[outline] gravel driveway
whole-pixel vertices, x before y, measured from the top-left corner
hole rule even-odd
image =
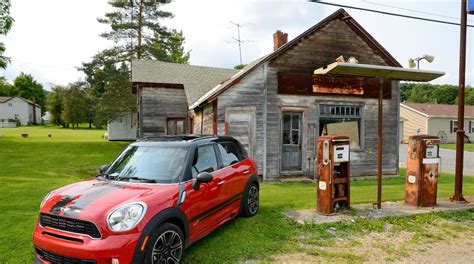
[[[442,159],[441,164],[441,172],[455,173],[455,150],[440,148],[440,155]],[[470,152],[464,151],[464,175],[474,175],[474,152]],[[400,166],[406,167],[407,157],[407,144],[401,144],[399,148],[399,154]]]

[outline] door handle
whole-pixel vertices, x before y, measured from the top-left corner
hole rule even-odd
[[[218,186],[225,184],[225,181],[221,181],[216,185],[220,185]]]
[[[246,170],[242,173],[245,174],[249,174],[250,172],[250,170]]]

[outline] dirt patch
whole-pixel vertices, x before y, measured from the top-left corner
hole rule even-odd
[[[444,220],[437,220],[425,228],[421,228],[413,232],[402,230],[396,230],[389,224],[385,224],[383,232],[369,232],[364,235],[345,239],[335,238],[325,244],[318,244],[300,243],[301,252],[296,253],[281,254],[272,258],[270,262],[283,263],[404,263],[473,263],[474,255],[474,242],[472,238],[474,234],[474,224]]]

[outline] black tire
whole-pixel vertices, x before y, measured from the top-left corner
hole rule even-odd
[[[185,246],[184,243],[184,237],[182,231],[176,225],[169,223],[163,223],[150,237],[147,247],[145,255],[145,264],[157,264],[180,263],[183,255]]]
[[[259,207],[259,189],[257,184],[255,183],[251,183],[246,190],[242,200],[242,215],[246,217],[251,217],[257,214]]]

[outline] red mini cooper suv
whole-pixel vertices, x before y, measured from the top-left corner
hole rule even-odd
[[[255,163],[247,155],[241,144],[233,138],[212,136],[205,137],[191,136],[146,139],[132,144],[109,166],[104,165],[100,169],[101,175],[93,179],[69,185],[51,192],[42,200],[39,218],[33,234],[33,242],[36,252],[35,263],[109,263],[113,264],[128,263],[180,263],[185,248],[240,214],[247,216],[255,216],[259,207],[259,185]]]

